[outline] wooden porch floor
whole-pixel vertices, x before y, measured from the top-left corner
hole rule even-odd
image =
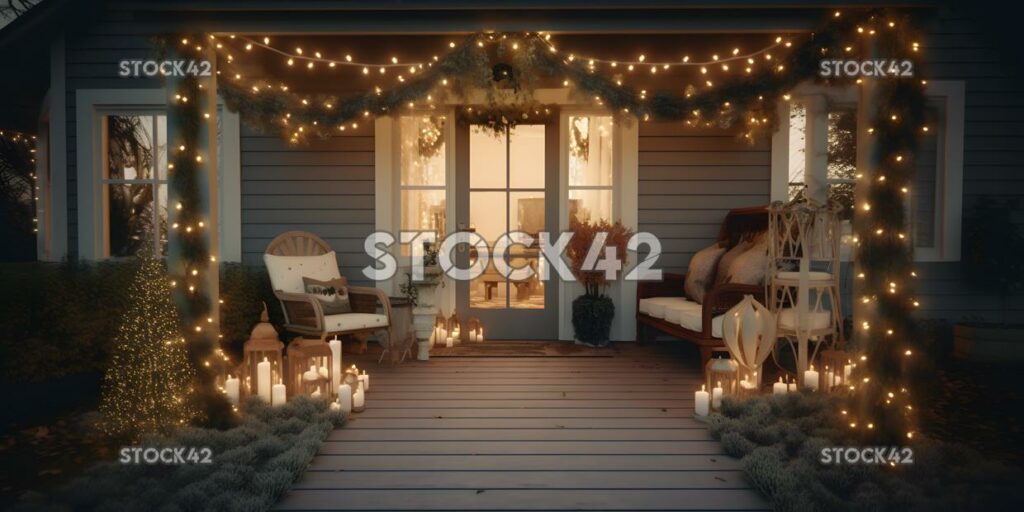
[[[393,368],[365,364],[373,376],[365,410],[329,436],[308,470],[277,506],[282,510],[765,510],[769,504],[746,483],[737,460],[724,455],[703,424],[693,420],[692,390],[701,382],[696,355],[671,346],[645,347],[623,344],[615,357],[507,358],[435,358],[428,362],[412,361]],[[360,360],[346,356],[349,363]]]

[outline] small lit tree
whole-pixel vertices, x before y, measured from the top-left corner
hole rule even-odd
[[[105,376],[100,410],[104,414],[106,430],[111,434],[134,436],[142,433],[163,431],[189,422],[197,416],[197,410],[192,396],[195,371],[188,359],[186,344],[182,335],[178,313],[171,294],[171,284],[161,261],[147,253],[139,255],[139,265],[136,276],[127,289],[130,306],[123,314],[115,335],[113,357]]]

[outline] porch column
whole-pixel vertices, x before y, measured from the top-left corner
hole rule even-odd
[[[190,359],[198,372],[197,393],[201,405],[211,421],[216,421],[213,404],[227,403],[214,388],[214,380],[224,361],[219,355],[219,261],[218,158],[216,58],[212,49],[197,50],[194,45],[206,43],[202,40],[195,40],[187,45],[174,41],[168,58],[197,61],[208,60],[212,66],[209,76],[174,76],[167,79],[169,181],[168,202],[168,273],[175,282],[175,299],[181,313]]]
[[[870,224],[866,215],[861,215],[862,207],[867,201],[870,184],[877,171],[878,166],[877,155],[877,140],[869,131],[874,121],[874,114],[877,110],[877,82],[873,77],[863,76],[860,85],[857,112],[856,165],[858,179],[854,188],[854,196],[853,234],[869,233]],[[851,336],[856,341],[858,346],[864,346],[866,331],[860,328],[865,321],[872,325],[876,312],[875,302],[864,303],[861,299],[869,291],[865,280],[858,277],[863,270],[859,257],[859,252],[855,247],[852,267],[852,315],[853,323]],[[866,41],[867,49],[864,55],[871,56],[877,55],[877,49],[873,39]]]

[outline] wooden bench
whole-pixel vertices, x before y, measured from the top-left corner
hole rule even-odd
[[[664,319],[651,316],[640,311],[640,299],[659,297],[685,297],[684,286],[685,274],[671,273],[663,273],[663,280],[657,281],[639,282],[637,290],[637,342],[646,342],[648,332],[652,330],[688,341],[699,347],[703,366],[709,360],[713,349],[724,347],[721,338],[713,336],[713,321],[715,317],[721,315],[741,301],[744,295],[751,295],[764,304],[765,291],[763,285],[725,284],[714,286],[706,293],[701,309],[701,330],[692,330]],[[768,226],[768,211],[766,206],[732,209],[724,219],[718,235],[718,241],[725,243],[730,250],[745,237],[766,230]]]

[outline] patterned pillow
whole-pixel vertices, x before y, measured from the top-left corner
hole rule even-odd
[[[733,260],[727,274],[727,282],[732,283],[751,285],[760,285],[764,283],[766,272],[768,242],[766,237],[756,237],[749,249],[738,256]]]
[[[303,277],[303,281],[306,293],[315,296],[321,304],[325,316],[338,314],[351,313],[352,310],[347,289],[348,287],[347,279],[344,277],[323,281],[307,277]]]
[[[728,282],[728,273],[733,261],[753,245],[747,240],[742,240],[735,246],[727,251],[719,260],[714,285],[724,284]]]
[[[699,251],[692,257],[685,277],[684,290],[687,297],[699,304],[703,302],[704,296],[714,281],[716,268],[726,249],[723,245],[716,243]]]

